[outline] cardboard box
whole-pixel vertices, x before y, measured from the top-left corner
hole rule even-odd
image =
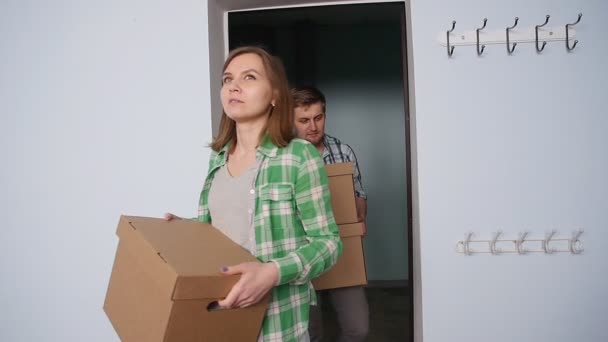
[[[331,196],[331,202],[336,222],[338,225],[358,222],[357,211],[355,201],[353,178],[353,163],[339,163],[337,164],[328,164],[325,166],[329,181],[329,185]]]
[[[256,260],[251,254],[210,225],[189,220],[174,220],[170,222],[161,219],[121,216],[118,228],[119,243],[104,306],[105,311],[120,338],[124,342],[256,341],[267,306],[267,299],[249,308],[228,310],[213,310],[213,305],[217,300],[226,296],[239,276],[224,276],[219,273],[220,267]]]
[[[363,231],[363,223],[356,223],[354,224],[339,225],[341,239],[343,243],[343,253],[334,267],[312,281],[315,290],[320,290],[363,285],[367,285],[367,278],[365,262],[362,239]]]

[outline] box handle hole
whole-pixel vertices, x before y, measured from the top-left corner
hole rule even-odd
[[[207,310],[208,312],[220,310],[223,308],[219,305],[218,301],[214,301],[210,303],[209,303],[207,307]]]

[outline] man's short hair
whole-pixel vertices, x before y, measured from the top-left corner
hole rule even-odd
[[[316,103],[321,103],[323,111],[324,113],[326,109],[326,100],[324,94],[318,89],[314,87],[310,86],[305,86],[301,87],[296,87],[291,90],[294,102],[294,107],[307,107]]]

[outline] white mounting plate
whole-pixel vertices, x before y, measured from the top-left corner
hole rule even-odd
[[[566,41],[565,25],[558,27],[539,28],[539,45],[544,41],[550,42],[553,41]],[[476,29],[471,31],[457,32],[455,31],[450,34],[450,46],[456,46],[477,45]],[[502,44],[506,44],[506,32],[504,28],[501,30],[495,30],[491,31],[481,30],[479,35],[480,45]],[[510,43],[535,43],[535,26],[528,28],[515,28],[510,31]],[[437,35],[437,39],[442,46],[446,46],[446,30]],[[576,33],[574,28],[570,26],[569,33],[569,40],[573,40]]]

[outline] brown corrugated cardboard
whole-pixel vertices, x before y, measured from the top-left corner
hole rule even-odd
[[[325,166],[329,181],[329,185],[331,196],[331,202],[336,222],[338,225],[358,222],[357,211],[355,201],[353,178],[353,163],[339,163],[337,164],[328,164]]]
[[[224,276],[219,273],[220,268],[248,261],[256,261],[255,257],[208,224],[187,220],[174,220],[169,222],[162,219],[121,216],[118,228],[119,243],[104,306],[105,311],[122,341],[131,342],[256,341],[267,306],[267,300],[249,308],[228,310],[208,310],[209,305],[226,296],[240,276]]]
[[[357,223],[353,224],[339,225],[341,239],[343,243],[343,253],[334,267],[325,273],[313,280],[313,285],[316,290],[320,290],[354,286],[367,284],[367,279],[365,263],[362,240],[363,230],[363,223]]]

